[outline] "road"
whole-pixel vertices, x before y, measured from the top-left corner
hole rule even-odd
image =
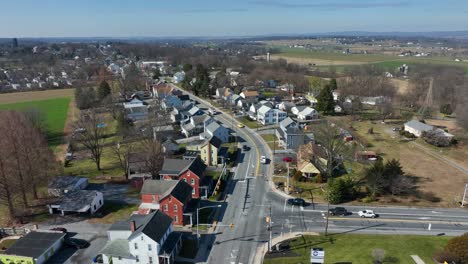
[[[287,205],[287,196],[272,189],[270,180],[272,164],[259,164],[259,156],[265,155],[275,161],[271,151],[260,136],[254,131],[248,128],[238,128],[235,120],[225,113],[218,109],[222,113],[215,116],[218,121],[233,129],[241,145],[246,145],[250,147],[249,151],[242,152],[233,180],[228,188],[230,192],[227,200],[228,204],[220,223],[207,262],[212,263],[253,263],[258,248],[268,242],[270,237],[265,217],[270,215],[271,209],[272,231],[272,236],[276,237],[289,232],[323,232],[325,227],[325,214],[327,210],[326,205],[310,205],[303,207]],[[459,235],[468,231],[468,211],[461,209],[420,208],[398,207],[383,207],[345,206],[352,214],[345,217],[330,217],[329,231],[335,233],[346,232],[381,234],[390,234],[447,235]],[[380,216],[374,219],[363,219],[357,216],[357,212],[364,209],[372,210]],[[202,99],[189,94],[194,99],[201,103],[201,107],[213,107]],[[227,226],[231,223],[235,225],[233,229]]]

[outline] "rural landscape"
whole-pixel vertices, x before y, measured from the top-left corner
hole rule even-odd
[[[33,12],[38,3],[7,4],[7,10],[25,20],[0,31],[0,202],[0,264],[56,264],[60,263],[149,264],[225,263],[238,264],[356,263],[361,264],[413,263],[468,264],[468,32],[454,27],[455,21],[466,22],[465,3],[454,3],[450,10],[439,2],[428,1],[426,10],[433,10],[440,30],[415,28],[429,16],[411,2],[331,3],[320,0],[315,3],[296,0],[239,2],[237,7],[226,3],[161,3],[121,2],[112,8],[101,3],[70,3],[77,11],[62,26],[44,19],[34,23],[19,11]],[[56,0],[45,13],[52,18],[66,10]],[[137,22],[151,10],[157,10],[158,22]],[[311,25],[326,18],[316,34],[295,20]],[[374,16],[375,26],[364,19]],[[96,14],[102,12],[110,19],[106,20]],[[371,31],[354,31],[354,27]]]

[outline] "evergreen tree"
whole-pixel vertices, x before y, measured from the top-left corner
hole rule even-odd
[[[101,101],[105,98],[111,94],[111,88],[109,84],[105,81],[102,81],[99,86],[97,90],[97,92],[98,100]]]
[[[330,80],[330,87],[332,91],[336,90],[338,88],[337,86],[337,82],[335,78],[334,78]]]
[[[330,85],[326,85],[320,92],[316,99],[317,99],[317,103],[316,108],[319,111],[329,114],[334,112],[334,106],[335,104],[331,87]]]
[[[157,68],[156,68],[153,73],[153,77],[152,75],[153,80],[159,79],[161,75],[160,72],[161,71]]]

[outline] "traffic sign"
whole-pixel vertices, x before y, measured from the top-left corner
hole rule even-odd
[[[325,251],[321,248],[312,248],[311,251],[311,264],[313,264],[324,263],[325,255]]]

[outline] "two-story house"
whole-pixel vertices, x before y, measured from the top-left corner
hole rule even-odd
[[[127,220],[114,223],[107,232],[108,236],[108,241],[104,248],[100,252],[102,255],[104,264],[138,264],[142,263],[153,264],[160,264],[173,263],[176,255],[181,247],[181,233],[173,231],[172,218],[161,211],[157,210],[147,215],[133,215]]]
[[[300,128],[298,124],[289,117],[280,122],[279,126],[275,132],[277,138],[280,146],[282,146],[287,149],[297,150],[300,146],[309,142],[310,138],[306,136],[302,128]]]
[[[319,117],[319,112],[314,109],[310,107],[305,107],[303,110],[297,113],[297,118],[300,120],[306,121],[307,120],[311,120],[318,119]]]
[[[244,91],[239,94],[241,98],[242,98],[248,102],[249,103],[254,103],[258,101],[258,99],[259,95],[257,91],[251,91],[245,90],[247,91]]]
[[[270,125],[277,124],[287,118],[287,113],[283,111],[273,108],[271,108],[265,105],[263,105],[258,109],[257,114],[257,121],[261,123],[263,125]]]
[[[229,129],[228,129],[222,125],[216,122],[212,122],[207,126],[205,128],[204,133],[200,134],[200,138],[203,139],[208,139],[208,140],[214,137],[217,137],[222,143],[226,143],[229,142],[229,134],[230,136]]]
[[[217,166],[221,164],[224,164],[226,156],[227,151],[221,147],[222,143],[220,139],[213,135],[210,140],[206,139],[202,139],[190,142],[187,144],[186,149],[189,151],[197,151],[199,154],[202,161],[208,166]]]
[[[201,197],[207,197],[207,191],[211,186],[211,182],[204,182],[204,175],[206,166],[199,157],[192,160],[174,159],[165,159],[163,164],[162,169],[159,173],[162,179],[167,180],[182,180],[190,184],[192,188],[192,198],[197,199]],[[201,193],[203,188],[206,192]]]
[[[174,95],[168,95],[162,100],[161,104],[162,108],[167,111],[173,108],[178,107],[182,105],[182,101],[178,96]]]
[[[165,98],[166,96],[171,95],[172,95],[172,90],[173,92],[174,88],[166,83],[159,83],[155,85],[153,85],[152,90],[153,96],[156,98],[161,100]]]
[[[137,213],[142,214],[148,214],[156,210],[160,210],[172,218],[174,225],[183,225],[189,221],[184,221],[184,215],[192,215],[190,214],[185,214],[186,207],[191,200],[192,188],[187,182],[180,180],[145,180],[141,190],[141,196],[142,202]]]
[[[194,116],[190,117],[189,121],[185,123],[181,124],[181,133],[187,137],[190,137],[198,134],[203,133],[210,124],[215,123],[215,120],[211,117],[207,115],[196,115],[198,116]]]

